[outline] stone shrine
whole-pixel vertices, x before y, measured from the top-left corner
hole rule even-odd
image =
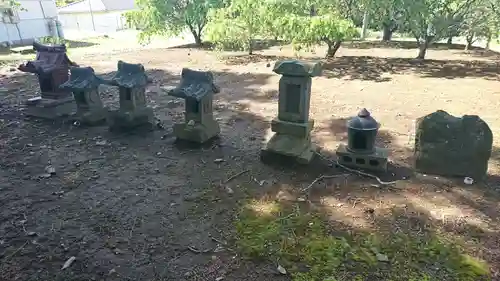
[[[76,110],[76,106],[70,91],[58,87],[69,79],[69,70],[70,66],[78,66],[67,57],[65,45],[45,45],[35,42],[32,47],[36,52],[36,60],[27,62],[17,68],[21,71],[36,74],[38,78],[41,93],[39,97],[29,99],[26,103],[27,108],[26,113],[30,116],[52,119],[73,114]]]
[[[175,135],[178,139],[198,143],[203,143],[219,135],[220,129],[218,122],[214,119],[213,112],[213,95],[219,93],[220,89],[214,84],[214,78],[212,72],[197,71],[186,68],[182,68],[180,84],[176,88],[169,91],[169,95],[172,96],[185,99],[185,123],[175,124],[173,130]]]
[[[72,92],[77,106],[77,110],[75,118],[78,121],[83,125],[93,125],[98,124],[106,120],[106,111],[100,98],[98,88],[100,84],[104,84],[103,80],[95,75],[94,69],[90,67],[73,67],[71,70],[70,80],[60,86],[62,89],[66,89]]]
[[[385,172],[387,168],[389,150],[385,148],[380,148],[375,146],[375,142],[379,127],[378,123],[370,114],[367,110],[363,108],[356,117],[351,118],[347,123],[348,133],[348,145],[340,144],[336,152],[338,159],[338,163],[342,165],[368,170],[380,171]]]
[[[109,111],[108,118],[109,127],[111,131],[125,131],[140,127],[153,127],[154,115],[153,110],[149,107],[147,107],[145,91],[148,80],[143,64],[132,64],[119,61],[117,66],[118,70],[114,77],[108,82],[108,84],[119,87],[119,96],[120,108],[117,110]]]
[[[271,130],[275,133],[261,152],[261,160],[265,162],[269,160],[274,155],[280,155],[293,158],[299,163],[304,164],[310,163],[313,158],[315,153],[315,149],[311,142],[310,133],[314,125],[314,120],[309,118],[310,97],[311,93],[312,77],[321,75],[321,67],[320,63],[312,63],[302,62],[295,60],[277,61],[273,70],[275,73],[283,75],[280,79],[279,84],[279,92],[278,117],[272,120],[271,125]]]
[[[415,158],[415,167],[418,172],[448,176],[470,177],[477,181],[483,179],[487,172],[488,168],[488,162],[492,152],[493,134],[486,122],[476,115],[466,115],[460,118],[451,115],[444,111],[440,110],[418,119],[417,118],[416,125],[415,146],[414,150]]]

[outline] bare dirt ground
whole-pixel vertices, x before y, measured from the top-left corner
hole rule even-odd
[[[36,77],[10,70],[10,65],[4,65],[0,79],[0,158],[0,276],[5,280],[221,280],[288,280],[288,276],[277,274],[275,261],[253,262],[242,258],[234,247],[234,224],[242,204],[249,198],[292,201],[304,195],[299,192],[321,174],[345,174],[342,169],[329,166],[326,160],[319,160],[310,168],[283,168],[267,166],[259,161],[260,148],[270,136],[270,120],[277,115],[277,94],[279,75],[272,73],[272,65],[278,58],[294,56],[288,47],[274,47],[251,57],[184,48],[88,54],[72,56],[77,63],[94,67],[100,74],[109,75],[114,71],[118,60],[144,64],[154,81],[147,89],[147,97],[163,127],[148,133],[119,135],[108,132],[107,127],[79,128],[64,120],[50,122],[27,118],[23,113],[23,101],[37,94]],[[388,180],[399,180],[394,187],[381,186],[374,180],[351,174],[345,177],[321,181],[312,187],[306,203],[321,208],[335,229],[370,232],[384,228],[404,228],[419,234],[423,229],[459,242],[465,252],[486,262],[491,272],[491,280],[500,280],[500,222],[498,217],[500,206],[500,141],[496,138],[487,182],[465,187],[457,180],[411,173],[413,120],[441,108],[454,115],[477,114],[487,122],[496,136],[500,133],[498,110],[500,102],[498,58],[495,54],[473,51],[435,49],[429,50],[428,61],[421,63],[413,61],[416,51],[402,46],[370,46],[354,44],[340,49],[338,57],[325,63],[324,76],[313,79],[311,115],[315,120],[313,139],[325,157],[331,159],[338,144],[346,141],[345,120],[365,106],[382,125],[377,144],[390,148],[394,174],[385,175]],[[168,97],[165,91],[177,84],[182,67],[212,70],[222,91],[215,100],[215,114],[222,127],[221,139],[201,150],[175,146],[171,128],[173,123],[182,121],[183,102]],[[116,89],[102,87],[101,96],[107,106],[116,107],[118,102]],[[324,52],[319,49],[316,54],[301,53],[305,59],[318,59]],[[77,259],[67,270],[60,269],[72,255]],[[57,170],[55,175],[47,177],[45,169],[49,164]],[[229,182],[230,176],[249,170]]]

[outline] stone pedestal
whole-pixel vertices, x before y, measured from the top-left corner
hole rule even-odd
[[[118,131],[128,131],[139,128],[149,129],[153,129],[154,119],[154,113],[152,109],[153,108],[146,107],[131,111],[125,111],[119,110],[113,111],[109,111],[107,120],[109,128],[109,130],[113,132]]]
[[[73,97],[69,96],[69,97],[57,99],[50,99],[39,97],[32,98],[25,102],[26,108],[26,115],[35,117],[39,118],[50,119],[54,119],[67,116],[71,116],[76,110],[76,105]]]
[[[220,127],[217,121],[213,120],[209,120],[201,124],[202,123],[191,125],[193,124],[188,124],[184,123],[174,124],[173,132],[176,137],[181,140],[194,142],[199,143],[204,143],[217,136],[220,134]]]
[[[363,154],[350,151],[346,145],[340,144],[336,152],[338,159],[339,164],[349,167],[359,168],[363,169],[370,170],[385,172],[387,171],[388,158],[389,154],[389,149],[375,147],[372,153]]]
[[[279,87],[279,99],[278,118],[271,121],[271,129],[275,134],[261,151],[261,160],[265,162],[269,162],[273,160],[273,155],[293,158],[297,163],[304,164],[309,164],[315,155],[316,149],[311,142],[310,134],[314,125],[314,121],[309,118],[310,94],[312,81],[311,77],[317,76],[322,72],[318,63],[313,64],[296,61],[283,61],[277,62],[274,68],[274,72],[284,75],[280,78]]]
[[[317,148],[311,143],[310,133],[314,125],[314,120],[310,119],[307,123],[295,123],[283,121],[274,118],[271,123],[271,129],[275,133],[268,142],[265,147],[261,152],[264,156],[262,160],[266,162],[268,161],[272,161],[273,154],[277,154],[282,155],[296,159],[299,164],[306,164],[310,163],[314,156]]]

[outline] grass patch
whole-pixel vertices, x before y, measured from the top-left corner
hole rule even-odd
[[[383,280],[425,281],[436,280],[455,280],[466,281],[491,280],[488,276],[489,271],[487,265],[463,253],[459,247],[430,233],[423,234],[401,233],[355,233],[347,231],[337,231],[334,235],[328,228],[323,217],[319,213],[308,210],[302,205],[283,206],[275,202],[252,201],[241,210],[236,224],[237,238],[236,243],[239,250],[245,257],[275,261],[286,268],[294,281]]]

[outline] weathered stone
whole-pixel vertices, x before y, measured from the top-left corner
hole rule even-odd
[[[83,125],[93,125],[98,124],[106,120],[106,112],[99,95],[99,85],[104,83],[104,81],[95,75],[94,69],[90,67],[72,67],[70,79],[59,87],[72,91],[77,106],[76,119]]]
[[[364,107],[358,114],[347,122],[348,132],[348,144],[347,146],[340,144],[336,152],[339,164],[351,167],[369,170],[380,171],[385,172],[387,169],[389,149],[383,148],[375,147],[375,141],[378,131],[380,125]]]
[[[203,143],[219,135],[220,133],[220,127],[218,123],[214,118],[213,113],[213,95],[221,91],[214,83],[213,73],[209,72],[197,71],[185,68],[181,72],[181,82],[176,88],[169,91],[169,95],[185,99],[185,123],[175,124],[173,130],[174,134],[178,139],[198,143]]]
[[[152,109],[147,106],[145,91],[148,82],[148,78],[145,72],[145,67],[141,64],[131,64],[120,61],[118,63],[118,71],[108,84],[120,87],[119,88],[120,109],[113,111],[109,111],[107,119],[110,131],[126,131],[135,129],[138,127],[142,127],[152,129],[154,125],[154,114]]]
[[[309,119],[310,96],[312,80],[311,77],[316,76],[321,74],[321,65],[318,63],[307,63],[294,60],[288,61],[280,61],[275,64],[274,71],[278,74],[282,74],[279,84],[279,93],[278,118],[273,120],[271,124],[272,131],[276,133],[269,141],[261,153],[261,158],[263,162],[273,161],[271,156],[275,154],[288,157],[295,159],[298,163],[307,164],[313,159],[316,149],[311,142],[310,133],[314,125],[314,120]]]
[[[448,176],[465,176],[474,178],[475,180],[482,179],[486,174],[488,167],[488,161],[491,155],[493,139],[492,132],[487,124],[480,118],[474,115],[466,115],[460,118],[451,115],[444,111],[440,110],[418,119],[416,125],[415,148],[415,167],[419,172],[433,174]]]
[[[60,85],[66,82],[69,77],[69,66],[77,66],[67,56],[66,51],[66,47],[62,45],[49,46],[34,42],[33,47],[37,53],[35,60],[19,66],[18,69],[24,72],[33,73],[37,75],[41,92],[39,97],[29,99],[26,103],[27,108],[26,113],[28,115],[43,118],[54,119],[59,117],[73,114],[76,109],[76,106],[70,92],[66,89],[60,88]]]

